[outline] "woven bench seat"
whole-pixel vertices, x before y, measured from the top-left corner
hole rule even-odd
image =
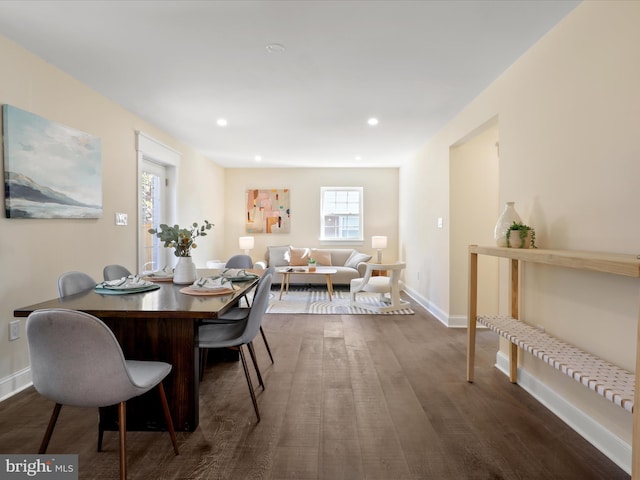
[[[628,411],[633,412],[635,381],[635,374],[629,372],[607,362],[574,346],[560,340],[526,323],[509,316],[478,316],[478,322],[486,326],[508,340],[604,397]]]

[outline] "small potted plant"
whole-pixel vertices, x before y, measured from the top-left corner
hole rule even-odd
[[[316,260],[312,258],[309,258],[308,263],[308,271],[311,272],[315,272],[316,270]]]
[[[535,242],[535,230],[531,227],[520,222],[516,222],[514,221],[505,234],[506,237],[507,247],[512,248],[537,248]]]

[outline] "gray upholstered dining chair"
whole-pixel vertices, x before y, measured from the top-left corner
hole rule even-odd
[[[66,272],[59,276],[58,281],[58,289],[59,297],[61,298],[88,290],[94,288],[97,283],[92,277],[85,273],[77,271],[69,271],[71,272]]]
[[[105,281],[115,280],[130,276],[131,272],[125,267],[121,265],[116,264],[112,264],[104,267],[103,272],[103,277]]]
[[[259,331],[262,320],[268,304],[272,280],[272,274],[266,274],[258,286],[247,320],[230,323],[212,324],[204,324],[199,327],[199,347],[201,351],[200,366],[201,378],[206,360],[206,351],[210,348],[237,348],[242,364],[258,422],[260,421],[260,415],[251,378],[243,348],[245,344],[249,351],[260,385],[264,389],[264,383],[259,369],[252,342]]]
[[[248,317],[251,309],[249,301],[244,297],[247,302],[248,307],[234,307],[218,317],[214,319],[208,319],[203,322],[206,323],[231,323],[245,321]],[[274,364],[274,358],[270,348],[270,346],[263,329],[262,324],[260,326],[260,333],[271,361]],[[267,275],[273,276],[275,272],[275,267],[271,266],[266,269],[266,270],[260,279],[256,288],[256,292],[261,283]]]
[[[228,259],[225,265],[226,268],[242,268],[249,269],[253,268],[253,264],[252,260],[250,256],[245,254],[239,254],[233,256]]]
[[[225,265],[225,268],[249,269],[253,268],[253,264],[252,260],[250,256],[245,254],[237,254],[239,255],[234,255],[228,259]],[[246,296],[243,297],[249,308],[250,304]]]
[[[179,453],[173,424],[162,382],[172,369],[171,365],[164,362],[125,360],[121,348],[112,332],[100,319],[83,312],[64,309],[36,310],[29,315],[26,324],[26,332],[29,348],[33,385],[40,394],[56,403],[39,450],[40,454],[45,454],[62,405],[69,405],[83,407],[102,407],[118,405],[118,416],[120,447],[120,479],[126,479],[126,401],[143,394],[157,386],[167,426],[176,455]],[[101,443],[102,430],[100,431],[99,447]]]

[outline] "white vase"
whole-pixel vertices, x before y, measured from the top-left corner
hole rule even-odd
[[[189,284],[193,283],[196,279],[196,268],[194,263],[191,257],[179,257],[178,262],[174,270],[173,279],[173,284]]]
[[[515,210],[514,205],[515,202],[506,202],[505,208],[497,220],[494,230],[494,236],[497,246],[502,247],[507,247],[506,232],[513,223],[514,222],[521,223],[521,218]]]

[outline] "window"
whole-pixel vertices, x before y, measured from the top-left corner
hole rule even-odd
[[[321,187],[321,240],[326,241],[363,241],[363,191],[362,187]]]

